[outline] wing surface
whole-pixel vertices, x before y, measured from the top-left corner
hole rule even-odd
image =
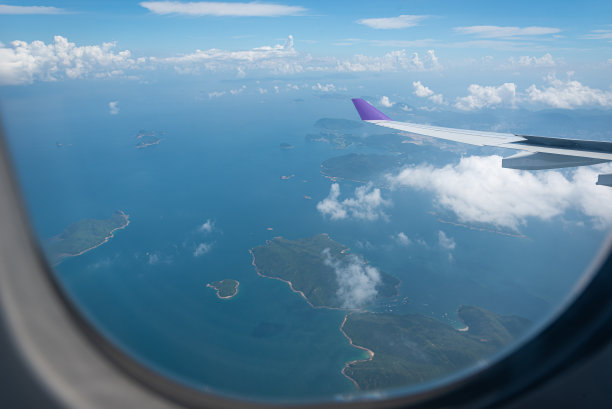
[[[518,169],[546,169],[590,165],[612,161],[612,142],[577,140],[573,139],[555,138],[504,133],[458,129],[394,121],[363,99],[358,98],[352,100],[362,120],[379,126],[436,138],[480,146],[489,146],[519,150],[523,152],[503,160],[503,167]]]

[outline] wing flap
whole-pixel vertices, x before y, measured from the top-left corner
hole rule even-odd
[[[505,168],[527,170],[534,170],[551,169],[580,166],[591,165],[607,162],[607,160],[588,158],[577,156],[560,155],[540,152],[521,152],[517,154],[502,160],[502,167]]]

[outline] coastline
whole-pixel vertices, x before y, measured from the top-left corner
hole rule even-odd
[[[221,296],[220,294],[220,290],[216,287],[209,283],[207,283],[205,287],[214,289],[216,292],[216,294],[219,299],[230,299],[234,297],[238,294],[240,282],[236,280],[232,280],[236,282],[236,285],[234,289],[234,293],[232,295],[226,296]]]
[[[115,228],[111,230],[108,234],[101,242],[90,247],[78,253],[74,254],[66,254],[68,253],[58,255],[58,261],[54,265],[54,266],[58,265],[62,261],[67,258],[80,256],[106,243],[114,237],[114,233],[118,230],[124,229],[130,224],[129,215],[120,210],[118,212],[124,217],[125,223],[121,226]]]
[[[354,384],[356,389],[360,389],[359,385],[355,379],[346,374],[346,369],[355,364],[362,362],[367,362],[372,360],[375,355],[373,351],[365,347],[358,345],[354,344],[353,341],[344,330],[344,326],[347,320],[350,313],[347,313],[344,318],[339,328],[340,331],[343,335],[349,342],[350,345],[355,348],[360,349],[367,352],[369,356],[367,359],[359,359],[347,362],[341,371],[342,375],[348,379]]]

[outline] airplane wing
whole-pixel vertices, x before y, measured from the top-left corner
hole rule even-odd
[[[507,168],[528,170],[549,169],[589,165],[612,161],[612,142],[593,141],[521,135],[516,134],[466,130],[394,121],[363,99],[357,98],[352,100],[362,120],[380,126],[421,135],[480,146],[489,146],[519,150],[523,151],[502,160],[502,167]],[[612,186],[612,174],[608,175],[599,175],[598,185]]]

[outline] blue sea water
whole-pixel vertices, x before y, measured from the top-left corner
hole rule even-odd
[[[167,375],[191,385],[216,392],[271,399],[326,398],[355,392],[353,384],[340,373],[346,362],[364,358],[364,352],[352,347],[338,329],[344,312],[312,308],[282,282],[257,276],[248,250],[276,236],[294,239],[325,233],[367,258],[373,265],[401,279],[399,299],[377,305],[378,310],[422,313],[460,327],[455,312],[460,304],[478,305],[502,314],[518,314],[538,322],[544,320],[560,305],[597,251],[606,232],[574,224],[532,220],[520,230],[526,237],[520,238],[439,222],[431,193],[405,189],[382,192],[394,202],[387,221],[330,221],[317,212],[316,203],[328,195],[331,182],[320,174],[321,161],[349,152],[370,152],[360,147],[338,152],[329,144],[305,142],[304,136],[317,130],[312,126],[319,117],[356,118],[349,100],[323,99],[309,93],[208,99],[202,84],[179,83],[127,84],[110,88],[105,83],[93,83],[84,88],[42,84],[5,93],[2,103],[4,124],[34,229],[40,238],[49,238],[80,218],[106,218],[119,208],[130,215],[130,225],[107,243],[79,257],[68,259],[55,268],[57,276],[71,298],[104,334],[141,361]],[[222,301],[205,284],[228,277],[240,281],[238,296]],[[140,129],[163,131],[161,144],[136,150],[136,135]],[[441,229],[457,242],[453,255],[436,245]],[[407,247],[397,246],[391,236],[401,231],[424,243]],[[119,100],[120,114],[108,115],[108,101]],[[340,182],[343,194],[351,194],[357,183]],[[209,219],[215,222],[212,232],[203,232],[198,228]],[[197,258],[193,253],[202,242],[211,250]],[[279,143],[290,143],[294,149],[282,150]],[[282,181],[281,176],[295,174],[293,178]]]

